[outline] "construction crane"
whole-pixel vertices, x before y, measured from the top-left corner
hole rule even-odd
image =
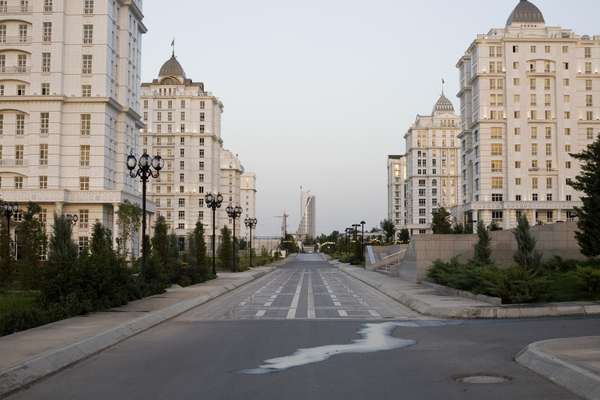
[[[284,241],[287,236],[287,219],[289,216],[290,215],[286,213],[288,212],[284,210],[283,215],[279,216],[275,216],[274,218],[281,218],[282,220],[281,230],[282,238],[283,240],[284,238]]]

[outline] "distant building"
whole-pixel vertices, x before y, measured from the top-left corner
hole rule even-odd
[[[23,208],[28,201],[37,202],[42,208],[41,218],[50,227],[55,214],[76,214],[80,218],[72,233],[81,250],[89,244],[93,224],[98,221],[113,231],[117,240],[117,210],[123,201],[142,203],[137,181],[129,177],[125,161],[130,152],[139,153],[138,132],[141,127],[139,87],[140,83],[142,35],[147,31],[142,21],[142,0],[122,2],[66,0],[60,1],[24,1],[11,0],[2,2],[0,29],[0,197],[6,201],[17,202]]]
[[[142,85],[143,119],[147,126],[142,131],[142,149],[152,155],[161,155],[165,160],[165,168],[161,171],[159,179],[151,179],[149,187],[150,199],[157,205],[157,214],[164,217],[171,231],[178,236],[180,249],[185,248],[186,237],[194,230],[197,221],[201,221],[205,226],[212,225],[211,212],[204,204],[205,195],[210,192],[217,193],[221,188],[221,160],[222,152],[221,127],[221,115],[223,111],[223,105],[219,99],[205,90],[203,82],[195,82],[187,78],[183,68],[173,54],[161,67],[158,78]]]
[[[462,130],[460,137],[462,144],[462,194],[464,205],[464,221],[468,223],[482,221],[487,225],[494,222],[506,229],[514,227],[520,215],[526,215],[531,223],[549,223],[575,219],[574,208],[581,205],[580,194],[566,184],[580,172],[579,163],[568,154],[579,152],[593,141],[600,132],[600,36],[581,36],[568,29],[546,25],[543,13],[529,1],[521,0],[510,15],[505,27],[492,29],[486,34],[477,35],[457,64],[460,74],[460,89],[458,95],[461,104]]]
[[[220,218],[217,226],[218,230],[226,226],[233,232],[233,220],[229,217],[225,211],[227,207],[231,205],[233,207],[238,206],[242,207],[241,192],[241,179],[244,169],[237,155],[228,150],[223,150],[221,154],[221,182],[220,191],[223,195],[224,199],[220,212]],[[241,235],[244,215],[235,221],[235,234],[238,239]]]
[[[299,240],[303,240],[309,238],[316,238],[316,197],[308,192],[302,192],[301,199],[301,209],[302,213],[297,235]]]
[[[406,214],[404,190],[405,190],[405,181],[407,176],[406,161],[406,157],[403,155],[389,155],[387,164],[388,174],[387,182],[388,181],[387,189],[388,197],[387,201],[388,207],[387,218],[394,223],[398,232],[406,225]]]
[[[460,118],[455,114],[453,104],[442,94],[435,104],[431,115],[418,115],[415,121],[405,135],[407,153],[405,154],[406,176],[404,183],[404,204],[406,217],[400,227],[408,229],[411,235],[431,233],[432,212],[441,207],[451,210],[459,204],[459,190],[460,186],[459,165],[460,142],[457,138],[460,132]]]

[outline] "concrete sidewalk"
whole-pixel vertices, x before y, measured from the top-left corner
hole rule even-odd
[[[263,276],[287,262],[290,258],[264,267],[260,267],[241,273],[219,272],[217,279],[185,288],[168,289],[166,293],[134,301],[122,307],[63,320],[0,338],[0,398],[5,395],[94,354],[139,333]]]
[[[556,339],[537,342],[528,346],[515,357],[517,362],[582,397],[589,400],[600,400],[600,336],[591,337]]]
[[[590,315],[600,315],[600,303],[563,303],[532,305],[499,305],[479,300],[445,294],[431,287],[406,281],[402,279],[388,276],[361,268],[335,262],[330,262],[339,267],[341,271],[377,289],[383,293],[416,311],[423,314],[440,318],[475,319],[525,318],[559,316]]]

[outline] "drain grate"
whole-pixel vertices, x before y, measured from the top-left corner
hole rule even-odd
[[[463,376],[455,378],[456,382],[467,384],[496,384],[503,383],[507,382],[511,380],[511,378],[505,376],[488,374],[479,374],[475,375]]]

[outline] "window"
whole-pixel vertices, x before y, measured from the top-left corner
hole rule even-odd
[[[492,172],[496,172],[496,173],[504,171],[503,170],[503,161],[501,160],[492,160],[491,163],[491,168]]]
[[[553,169],[552,164],[552,160],[546,160],[546,170],[548,171],[552,171]]]
[[[82,74],[92,74],[92,64],[93,56],[89,54],[85,54],[83,55],[82,56]]]
[[[520,186],[522,182],[521,178],[515,178],[515,184],[516,186]]]
[[[491,138],[494,139],[501,139],[503,138],[503,134],[502,129],[501,127],[492,127],[491,132]]]
[[[521,144],[515,144],[514,146],[515,152],[520,152],[521,150]]]
[[[85,236],[80,236],[78,239],[78,251],[80,255],[86,253],[88,248],[89,248],[89,238]]]
[[[199,170],[204,170],[204,163],[205,162],[201,161],[199,163]]]
[[[80,132],[82,136],[89,136],[91,132],[91,114],[81,114],[81,121]]]
[[[592,107],[593,105],[593,96],[591,95],[586,95],[586,106],[588,107]]]
[[[43,28],[42,41],[45,42],[51,42],[52,40],[52,23],[50,22],[44,22],[43,24]]]
[[[519,161],[515,161],[515,167],[516,169],[520,169],[521,167],[521,162]]]
[[[494,156],[501,156],[503,152],[502,149],[502,144],[493,143],[491,146],[491,155]]]
[[[537,193],[533,193],[532,196],[532,201],[538,201],[538,195]]]
[[[538,160],[531,160],[531,168],[535,170],[539,169],[538,168]]]
[[[492,189],[502,189],[503,187],[503,177],[492,177]]]
[[[48,112],[44,112],[40,114],[40,134],[43,135],[48,135],[49,131],[49,114]]]
[[[84,0],[84,4],[83,13],[86,14],[93,14],[94,12],[94,0]]]
[[[79,228],[82,229],[87,229],[89,226],[89,210],[85,209],[80,209],[79,212]]]
[[[552,144],[550,143],[546,143],[545,147],[546,155],[547,156],[551,156],[552,154]]]
[[[48,187],[48,177],[46,176],[39,176],[39,188],[42,189],[47,189]]]
[[[39,162],[41,166],[49,165],[48,164],[48,144],[40,144],[40,151],[39,158],[40,156]]]
[[[80,177],[79,179],[80,187],[80,191],[89,191],[90,186],[89,181],[89,177]]]
[[[19,136],[23,136],[25,132],[25,115],[23,114],[17,114],[16,117],[16,135]]]
[[[199,158],[204,158],[205,153],[204,150],[205,149],[200,149],[199,152]]]
[[[592,72],[592,63],[590,62],[586,62],[585,65],[585,73],[587,74],[591,74]]]
[[[20,96],[25,96],[26,94],[26,86],[22,84],[18,84],[20,85],[17,85],[17,95]]]
[[[5,94],[5,87],[2,83],[2,85],[0,85],[0,96],[4,96]]]
[[[4,121],[4,115],[2,114],[0,114],[0,135],[3,135]]]
[[[5,72],[6,70],[6,55],[4,54],[0,54],[0,72]]]
[[[492,211],[492,221],[495,223],[502,223],[503,221],[503,211]]]
[[[532,182],[531,185],[533,189],[538,189],[538,179],[537,177],[533,177],[531,181]]]
[[[53,8],[53,1],[51,0],[44,0],[44,12],[52,12]]]
[[[93,25],[91,24],[84,24],[83,27],[83,44],[87,44],[88,45],[93,43]]]
[[[591,79],[587,79],[585,82],[585,87],[587,91],[589,91],[593,90],[593,81]]]
[[[28,26],[25,24],[20,24],[19,27],[19,42],[22,43],[26,43],[29,41],[28,38]]]
[[[42,83],[41,86],[41,94],[44,96],[49,96],[50,94],[50,83]]]
[[[550,177],[546,179],[546,187],[547,189],[551,189],[553,186],[553,181],[551,177]]]
[[[19,177],[21,176],[17,177],[14,177],[14,179],[15,189],[19,189],[17,190],[23,189],[23,181],[24,183],[23,177]]]
[[[571,165],[571,161],[566,161],[565,164],[565,168],[567,169],[571,169],[572,163]]]
[[[588,140],[592,140],[594,139],[594,135],[593,128],[587,128],[586,131],[586,136]]]
[[[532,143],[531,146],[531,154],[532,156],[536,156],[538,153],[538,144],[536,143]]]
[[[566,79],[563,79],[563,84],[565,87],[569,87],[570,85],[570,80],[568,78],[564,78]]]
[[[185,157],[185,150],[184,148],[180,148],[180,157]]]
[[[537,79],[534,78],[530,79],[530,88],[531,90],[535,90],[536,88],[536,80]]]
[[[564,131],[565,136],[570,136],[571,134],[571,128],[565,128]]]
[[[17,165],[23,165],[24,151],[24,145],[16,145],[15,148],[15,160]]]
[[[42,73],[49,73],[51,69],[51,53],[47,52],[43,52],[42,55]]]
[[[503,194],[494,193],[493,195],[492,193],[492,201],[495,202],[502,202],[503,200]]]
[[[83,167],[89,167],[90,163],[90,145],[80,145],[80,166]]]
[[[91,85],[87,84],[86,85],[82,85],[82,97],[91,97],[92,88]]]

